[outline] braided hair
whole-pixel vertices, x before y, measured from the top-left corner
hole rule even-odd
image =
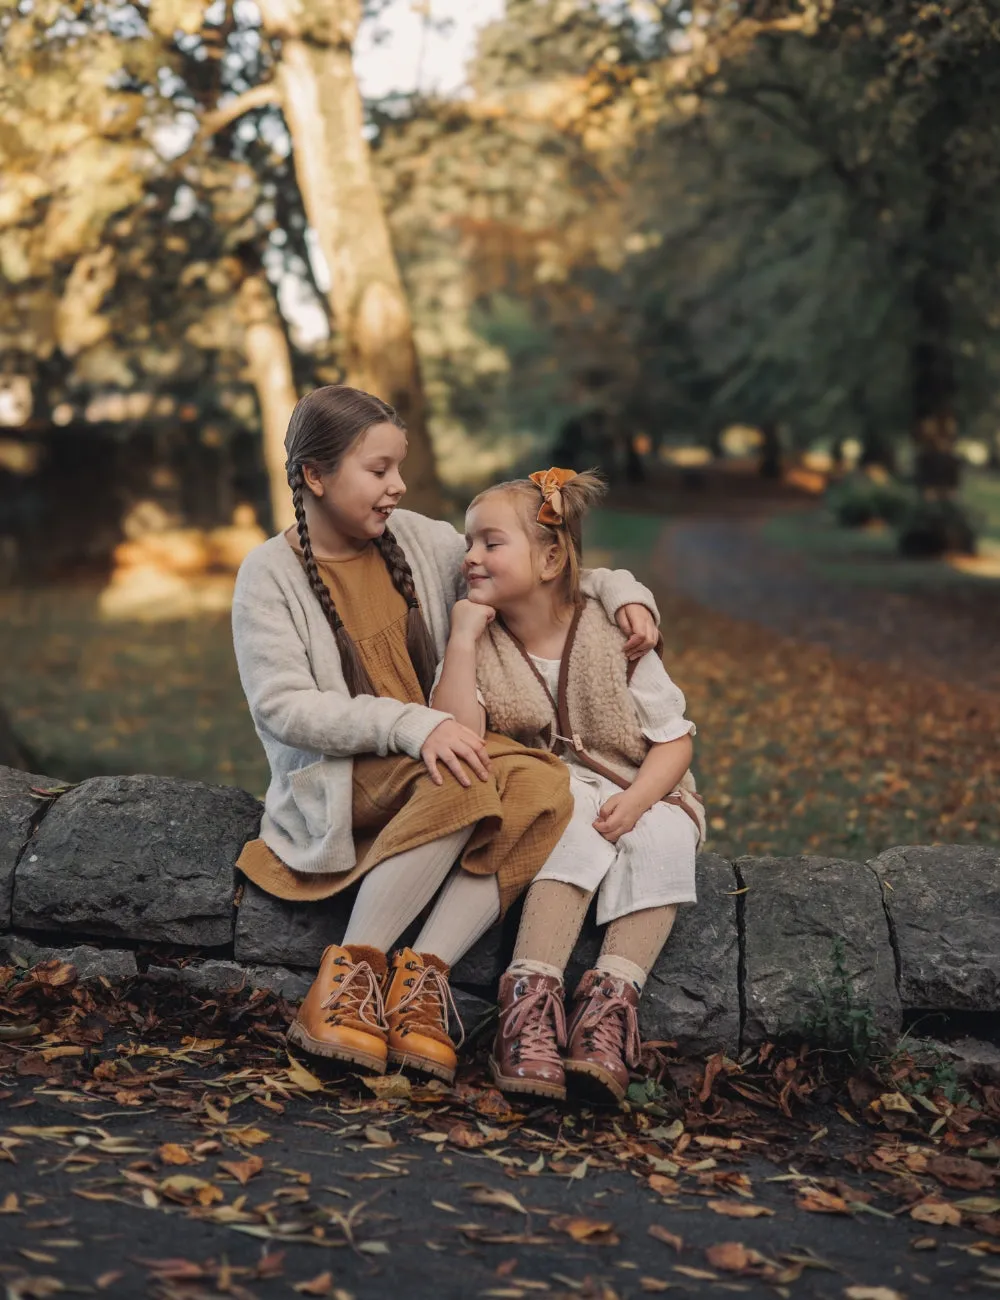
[[[405,426],[393,408],[375,396],[343,385],[331,385],[317,389],[296,403],[285,438],[287,480],[291,491],[305,574],[335,637],[346,685],[352,696],[377,693],[353,641],[318,570],[309,533],[304,502],[306,484],[303,467],[309,463],[323,473],[333,473],[352,446],[374,424],[388,422],[403,430]],[[419,605],[413,575],[403,550],[388,528],[375,541],[395,587],[407,604],[407,648],[425,699],[429,696],[437,657]]]

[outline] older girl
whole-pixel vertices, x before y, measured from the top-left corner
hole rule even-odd
[[[554,853],[536,877],[527,895],[513,960],[500,985],[500,1020],[491,1063],[495,1081],[503,1090],[564,1098],[568,1079],[580,1092],[621,1099],[638,1054],[637,1004],[646,978],[669,935],[679,903],[695,902],[695,852],[704,832],[704,815],[690,770],[694,725],[684,718],[684,698],[653,651],[630,665],[622,653],[623,634],[580,586],[581,519],[603,488],[593,475],[554,469],[492,488],[475,499],[466,514],[468,597],[452,610],[452,632],[433,702],[479,735],[489,728],[560,755],[568,765],[576,810]],[[563,975],[595,891],[598,923],[607,926],[600,957],[575,990],[568,1028],[563,1009]]]
[[[324,953],[319,972],[289,1031],[289,1041],[308,1052],[381,1072],[389,1061],[452,1079],[457,1058],[448,1031],[449,967],[526,887],[557,842],[572,809],[564,772],[554,758],[462,724],[446,709],[428,707],[427,694],[446,640],[450,609],[460,593],[463,541],[450,526],[401,509],[406,431],[391,407],[365,392],[335,385],[314,391],[294,408],[286,439],[287,469],[297,526],[257,547],[241,566],[234,595],[233,634],[241,680],[272,771],[259,838],[246,847],[238,864],[248,878],[278,898],[316,901],[358,884],[347,933]],[[448,887],[447,925],[433,910],[414,945],[387,959],[386,953],[436,894],[459,857],[462,865]],[[603,572],[594,583],[612,616],[621,604],[652,599],[629,577]],[[620,613],[634,651],[656,631],[647,609],[628,604]],[[463,884],[488,876],[493,909],[463,907]]]

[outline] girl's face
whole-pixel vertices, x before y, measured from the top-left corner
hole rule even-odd
[[[322,515],[324,524],[338,537],[351,543],[366,543],[380,536],[385,530],[392,512],[407,489],[399,470],[407,450],[405,431],[388,422],[381,422],[372,426],[359,437],[333,473],[322,474],[313,466],[303,465],[303,474],[311,494],[313,508]]]
[[[470,601],[502,610],[517,604],[557,577],[560,571],[558,546],[554,543],[541,549],[529,538],[521,515],[513,499],[504,492],[490,493],[470,508],[466,516],[466,535],[467,551],[463,565]]]

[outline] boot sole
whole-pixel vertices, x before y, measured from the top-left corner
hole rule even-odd
[[[502,1075],[495,1061],[491,1056],[489,1064],[492,1076],[495,1084],[503,1093],[516,1093],[541,1097],[556,1100],[566,1100],[566,1086],[539,1081],[517,1078],[509,1078]]]
[[[364,1066],[376,1074],[384,1074],[386,1070],[386,1059],[358,1051],[354,1052],[334,1047],[327,1043],[312,1038],[294,1021],[286,1033],[286,1041],[312,1055],[349,1064]]]
[[[567,1082],[573,1094],[588,1100],[621,1102],[626,1094],[626,1089],[621,1086],[609,1072],[592,1063],[586,1062],[564,1061],[564,1067],[567,1077]]]
[[[395,1067],[414,1070],[440,1079],[450,1084],[454,1082],[456,1069],[450,1069],[438,1062],[410,1053],[404,1053],[397,1050],[390,1050],[388,1057],[389,1064]]]

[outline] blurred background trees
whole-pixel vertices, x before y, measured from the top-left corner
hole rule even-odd
[[[973,544],[952,502],[961,454],[997,458],[997,231],[1000,40],[989,0],[941,4],[678,0],[507,0],[502,17],[482,29],[464,97],[362,103],[350,56],[359,22],[378,13],[354,0],[96,0],[23,0],[0,7],[0,352],[0,530],[11,570],[39,575],[82,561],[105,566],[115,549],[152,531],[217,529],[288,522],[281,439],[294,398],[315,384],[343,380],[371,387],[399,407],[410,425],[410,505],[436,511],[485,478],[546,454],[635,478],[677,444],[721,452],[731,425],[755,428],[762,469],[773,474],[808,451],[839,464],[845,445],[857,444],[861,461],[907,477],[925,549]]]

